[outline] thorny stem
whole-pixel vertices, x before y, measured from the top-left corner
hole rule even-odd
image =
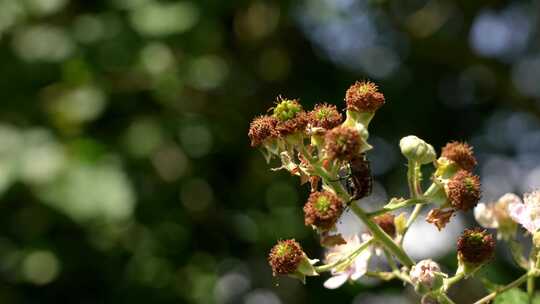
[[[341,264],[349,261],[353,259],[357,255],[368,247],[373,241],[373,239],[369,239],[360,245],[357,249],[352,252],[347,256],[340,259],[330,264],[323,265],[315,267],[315,270],[319,273],[331,270],[333,268]]]
[[[515,287],[517,287],[526,281],[531,274],[532,276],[532,274],[528,272],[523,275],[514,281],[502,287],[491,293],[479,300],[473,303],[475,304],[479,304],[488,303],[498,295],[506,291]]]

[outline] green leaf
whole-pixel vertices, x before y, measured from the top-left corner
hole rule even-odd
[[[495,298],[494,303],[495,304],[527,304],[528,302],[528,297],[526,293],[520,289],[518,288],[513,288],[501,294]]]

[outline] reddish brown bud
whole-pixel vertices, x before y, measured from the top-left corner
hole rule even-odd
[[[304,255],[304,253],[299,243],[297,243],[293,238],[288,240],[282,240],[277,243],[271,250],[268,259],[269,264],[272,268],[274,276],[280,275],[284,275],[293,274],[297,269]]]
[[[394,221],[395,217],[393,214],[387,213],[382,215],[374,217],[373,220],[376,224],[380,226],[389,236],[394,237],[395,237],[396,233],[396,229]]]
[[[305,225],[312,225],[324,231],[333,228],[336,222],[343,212],[343,205],[336,195],[328,191],[316,192],[311,193],[304,207],[305,221]]]
[[[479,228],[473,229],[466,229],[458,239],[457,244],[458,257],[463,261],[472,264],[481,264],[486,262],[493,257],[495,246],[495,241],[492,235],[486,232],[486,230]]]
[[[450,220],[453,215],[455,214],[455,210],[453,209],[449,209],[445,210],[437,208],[430,210],[426,218],[427,222],[435,225],[439,231],[443,229]]]
[[[361,143],[360,137],[359,133],[355,129],[347,127],[337,127],[333,129],[328,131],[325,136],[325,146],[329,159],[336,159],[345,161],[349,161],[355,157],[360,153]]]
[[[478,176],[474,175],[469,172],[464,170],[459,170],[448,183],[447,188],[447,195],[451,204],[455,209],[467,211],[475,207],[480,199],[481,198],[480,181]]]
[[[347,90],[345,99],[348,111],[349,110],[360,112],[374,112],[378,110],[385,102],[385,98],[383,94],[378,91],[378,87],[374,83],[367,81],[369,82],[357,82],[353,85]]]
[[[441,156],[446,158],[456,163],[458,167],[464,170],[471,171],[477,166],[477,162],[474,156],[472,147],[466,143],[462,142],[453,141],[446,144],[446,146],[442,148]]]
[[[273,117],[269,116],[264,116],[264,115],[255,118],[251,123],[249,130],[248,135],[251,141],[251,146],[254,147],[260,146],[264,141],[270,138],[278,136],[275,128],[277,123],[277,119]]]
[[[341,124],[342,120],[342,115],[338,111],[335,105],[331,105],[324,103],[326,104],[317,104],[313,110],[308,113],[308,121],[312,127],[322,128],[328,130],[333,128]]]

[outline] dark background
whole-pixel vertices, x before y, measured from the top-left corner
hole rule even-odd
[[[538,1],[364,1],[342,0],[262,1],[184,1],[130,0],[92,1],[46,0],[0,0],[0,302],[5,303],[300,303],[409,303],[413,293],[396,282],[385,284],[367,280],[332,291],[322,288],[323,278],[309,279],[306,286],[288,279],[273,279],[265,260],[268,251],[278,238],[296,237],[313,258],[323,254],[311,229],[303,225],[302,207],[307,191],[285,172],[271,173],[262,156],[248,145],[247,129],[252,118],[270,108],[278,95],[300,99],[308,110],[317,102],[330,102],[342,108],[345,89],[357,80],[374,80],[386,95],[387,103],[377,114],[369,130],[375,149],[370,154],[377,182],[373,200],[406,194],[405,163],[396,144],[403,135],[415,134],[439,148],[450,140],[467,140],[475,146],[486,202],[510,191],[521,193],[540,186],[540,41]],[[433,227],[424,225],[408,243],[420,253],[414,256],[438,258],[449,273],[455,269],[454,239],[465,226],[475,226],[470,214],[454,219],[454,225],[438,235]],[[499,246],[497,261],[482,271],[495,282],[508,282],[519,274],[503,245]],[[460,287],[455,301],[466,304],[484,293],[479,281],[469,280]],[[438,257],[433,257],[429,248],[438,248]]]

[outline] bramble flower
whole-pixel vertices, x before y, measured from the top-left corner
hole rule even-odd
[[[540,191],[537,190],[530,193],[526,193],[523,198],[524,204],[519,201],[515,201],[509,204],[508,208],[511,218],[520,224],[532,234],[536,233],[540,228]]]
[[[353,158],[360,153],[361,149],[362,143],[359,133],[355,129],[347,127],[336,127],[326,133],[325,138],[325,147],[327,154],[330,159],[335,159],[345,161],[349,161]]]
[[[446,146],[442,148],[441,156],[453,162],[461,169],[468,171],[472,171],[476,166],[477,162],[474,156],[473,150],[471,146],[464,142],[453,141],[446,144]]]
[[[517,226],[515,222],[510,215],[509,205],[522,204],[521,199],[516,195],[512,193],[507,193],[501,197],[495,202],[489,204],[479,203],[474,209],[474,214],[477,221],[482,227],[487,228],[498,229],[498,238],[509,239],[514,233]]]
[[[324,132],[324,130],[329,130],[333,128],[338,126],[342,121],[342,116],[337,109],[335,105],[331,105],[324,103],[326,104],[317,104],[312,111],[310,111],[307,115],[309,125],[313,128],[317,128]]]
[[[324,287],[331,289],[335,289],[340,287],[346,282],[350,280],[354,281],[357,280],[367,272],[369,261],[373,252],[371,245],[369,247],[360,252],[353,260],[344,267],[337,267],[331,271],[332,277],[324,282]],[[346,244],[335,246],[328,251],[326,258],[326,263],[331,264],[349,256],[361,246],[360,238],[356,235],[355,236],[346,239]],[[363,238],[366,242],[371,236],[364,235]]]
[[[292,239],[280,241],[272,248],[268,257],[268,261],[272,269],[274,276],[281,275],[288,275],[299,279],[305,282],[305,276],[317,276],[317,273],[312,265],[319,260],[310,260],[303,251],[299,243]]]
[[[305,224],[313,226],[323,231],[329,230],[333,228],[336,222],[343,212],[343,204],[335,194],[328,191],[322,192],[312,192],[309,197],[308,200],[303,209],[305,214]]]
[[[347,110],[359,112],[367,112],[372,113],[378,110],[385,102],[385,98],[383,94],[378,91],[378,87],[373,83],[368,81],[366,82],[357,82],[350,87],[346,92],[346,96],[345,99],[347,107]]]
[[[415,290],[421,294],[424,294],[430,291],[440,288],[443,284],[443,280],[446,275],[442,273],[440,268],[437,263],[430,259],[419,261],[419,262],[412,267],[409,274],[411,281],[415,287]]]
[[[476,206],[481,197],[479,177],[465,170],[460,170],[451,178],[446,187],[446,191],[448,199],[453,208],[457,210],[468,211]]]
[[[495,241],[492,235],[488,233],[485,229],[479,228],[473,229],[466,229],[458,239],[457,244],[457,248],[459,260],[468,264],[479,265],[484,263],[491,259],[494,253],[495,245]]]

